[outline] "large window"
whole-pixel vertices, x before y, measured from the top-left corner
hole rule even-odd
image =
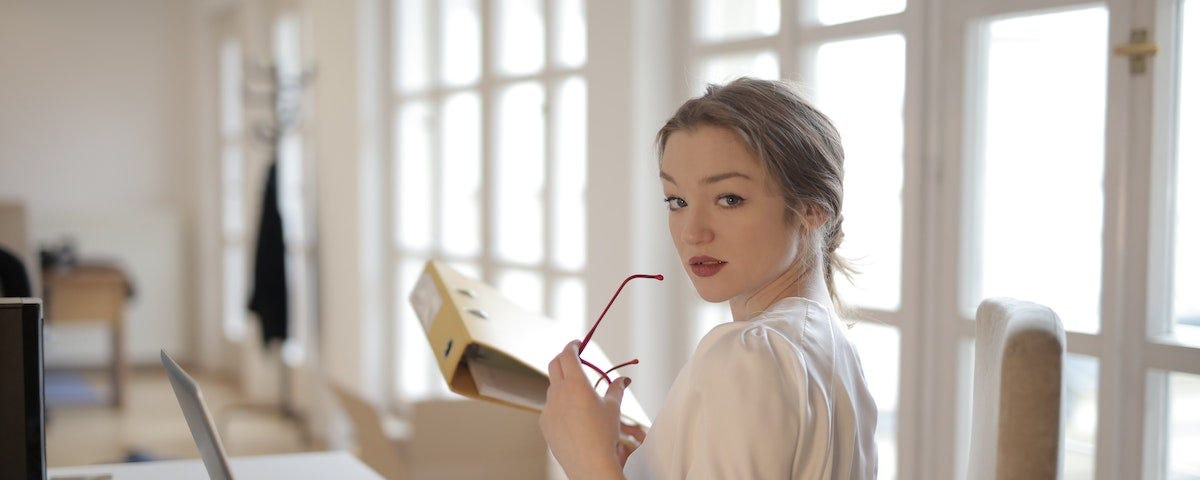
[[[241,43],[231,31],[226,33],[221,41],[218,60],[219,90],[220,180],[220,214],[222,309],[222,330],[226,339],[236,342],[244,337],[246,328],[247,271],[246,192],[243,132],[243,110],[242,101],[243,83]]]
[[[670,0],[670,8],[630,7],[631,15],[650,15],[671,33],[655,37],[641,27],[615,32],[635,38],[632,50],[585,44],[590,23],[581,0],[394,0],[391,67],[392,150],[391,240],[395,290],[395,397],[435,396],[444,389],[406,296],[426,259],[439,259],[499,287],[526,307],[578,326],[584,321],[587,222],[607,221],[585,218],[588,52],[605,52],[594,61],[636,65],[632,89],[641,94],[646,75],[677,97],[699,94],[708,82],[725,82],[744,75],[794,80],[836,124],[846,144],[843,250],[863,273],[837,286],[854,311],[846,318],[879,411],[880,478],[960,478],[965,475],[969,436],[975,308],[984,297],[1009,296],[1043,303],[1058,312],[1067,331],[1063,401],[1065,478],[1197,478],[1200,465],[1190,453],[1200,447],[1200,302],[1200,224],[1193,184],[1200,182],[1200,108],[1200,0],[1141,2],[1046,0],[1011,2],[932,0]],[[687,335],[630,340],[682,353],[729,313],[725,306],[696,302],[680,311],[693,330]],[[590,2],[597,24],[617,24],[624,5]],[[670,41],[669,48],[637,44],[641,37]],[[632,181],[646,172],[613,162]],[[617,153],[652,148],[648,145],[613,145]]]
[[[405,400],[446,392],[422,330],[408,302],[408,295],[426,260],[439,259],[466,274],[486,281],[526,308],[579,328],[583,324],[584,289],[587,81],[582,71],[587,59],[585,14],[583,0],[450,0],[398,0],[393,3],[392,105],[394,126],[392,236],[394,266],[394,311],[399,323],[390,351],[395,352],[394,396]]]
[[[741,76],[795,80],[817,107],[830,116],[841,133],[845,147],[844,243],[838,252],[854,261],[862,273],[851,282],[839,277],[836,283],[841,295],[854,310],[851,337],[859,349],[865,372],[879,408],[878,441],[881,478],[895,478],[897,466],[900,350],[904,325],[912,323],[913,304],[902,302],[901,279],[903,227],[909,206],[905,200],[905,114],[910,14],[903,0],[850,5],[838,1],[760,0],[749,6],[742,2],[723,0],[695,0],[690,42],[691,76],[686,80],[692,94],[700,94],[708,83],[723,83]],[[697,339],[717,322],[729,319],[726,305],[697,304],[694,315],[698,320],[693,337]]]
[[[834,120],[846,144],[843,253],[863,271],[850,282],[839,278],[838,289],[855,310],[851,332],[879,409],[880,478],[950,478],[966,474],[975,308],[984,297],[1010,296],[1042,303],[1056,310],[1068,332],[1063,401],[1065,478],[1195,478],[1199,467],[1185,452],[1198,448],[1196,416],[1180,405],[1196,401],[1200,358],[1200,309],[1197,305],[1198,199],[1187,186],[1198,181],[1196,119],[1197,25],[1196,0],[1174,0],[1141,4],[1045,0],[1011,5],[992,2],[773,0],[679,0],[690,14],[683,49],[687,57],[683,85],[694,96],[709,82],[726,82],[742,75],[796,80],[814,103]],[[715,323],[729,319],[724,305],[696,304],[692,344]],[[1139,42],[1159,44],[1159,54],[1136,61],[1113,52],[1142,52]]]

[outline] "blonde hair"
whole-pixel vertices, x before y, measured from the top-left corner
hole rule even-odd
[[[849,277],[856,272],[850,262],[837,253],[844,236],[842,229],[843,175],[844,155],[840,136],[830,119],[816,109],[787,83],[743,77],[723,85],[710,84],[703,95],[686,101],[657,133],[656,141],[660,164],[669,137],[673,132],[705,126],[726,128],[737,134],[749,151],[762,161],[766,171],[783,195],[789,212],[788,220],[804,226],[799,220],[803,206],[818,208],[828,216],[826,223],[815,231],[803,230],[801,258],[807,275],[820,257],[824,259],[824,280],[839,314],[847,311],[837,292],[833,279],[835,271]]]

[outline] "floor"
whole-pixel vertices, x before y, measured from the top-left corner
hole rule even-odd
[[[120,410],[105,406],[56,406],[48,412],[47,431],[47,464],[52,467],[124,462],[132,455],[150,459],[175,459],[199,457],[182,414],[166,376],[160,369],[133,370],[127,382],[126,406]],[[305,446],[295,425],[276,413],[233,408],[246,401],[231,382],[191,372],[199,383],[210,409],[216,419],[227,452],[232,456],[289,453],[314,449]],[[84,374],[88,382],[102,389],[108,387],[102,372]]]

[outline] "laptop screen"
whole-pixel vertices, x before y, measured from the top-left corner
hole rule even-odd
[[[44,434],[41,334],[41,303],[37,299],[0,298],[0,385],[5,386],[0,389],[0,479],[45,479]]]

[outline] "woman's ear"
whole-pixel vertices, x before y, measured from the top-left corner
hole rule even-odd
[[[829,219],[828,213],[823,209],[810,204],[804,204],[802,208],[802,220],[805,227],[810,231],[816,231],[824,226]]]

